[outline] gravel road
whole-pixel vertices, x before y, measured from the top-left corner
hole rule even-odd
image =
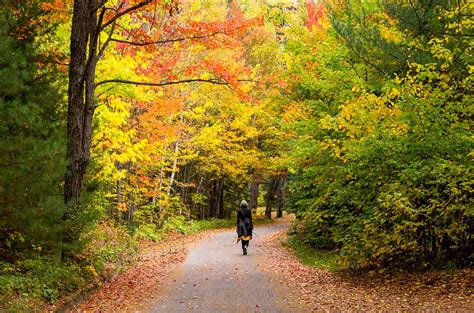
[[[295,310],[287,307],[285,302],[277,297],[274,284],[270,282],[269,274],[261,271],[257,264],[262,253],[259,248],[259,242],[262,237],[287,227],[284,223],[266,226],[257,226],[254,231],[254,238],[251,242],[246,256],[242,255],[241,244],[235,244],[236,235],[235,231],[220,232],[192,246],[187,257],[175,279],[165,285],[157,300],[152,301],[147,312],[289,312]]]

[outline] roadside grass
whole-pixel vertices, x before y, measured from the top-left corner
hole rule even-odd
[[[318,268],[324,269],[328,270],[332,272],[338,271],[344,269],[340,262],[340,258],[337,252],[338,251],[317,250],[311,247],[300,240],[295,236],[289,236],[287,244],[303,264]]]
[[[62,263],[58,257],[48,256],[36,256],[38,257],[26,259],[12,264],[5,262],[0,262],[0,311],[13,312],[39,311],[46,310],[46,306],[54,304],[61,295],[83,287],[87,285],[87,278],[88,274],[86,269],[81,268],[81,266],[72,262],[66,263]]]

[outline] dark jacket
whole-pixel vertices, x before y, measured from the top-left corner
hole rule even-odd
[[[242,207],[244,208],[240,208],[237,214],[237,232],[239,237],[244,235],[245,236],[252,236],[253,225],[252,216],[251,210],[248,208]]]

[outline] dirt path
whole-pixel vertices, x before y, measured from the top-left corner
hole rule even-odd
[[[259,246],[261,241],[265,236],[279,231],[288,227],[288,225],[276,224],[276,225],[256,227],[255,231],[256,235],[252,241],[247,256],[243,256],[240,244],[235,244],[235,231],[229,231],[218,233],[202,241],[190,248],[189,253],[180,270],[173,281],[168,283],[160,293],[160,297],[147,301],[147,312],[153,312],[292,312],[299,311],[298,308],[292,307],[277,296],[275,285],[271,281],[271,274],[264,272],[258,265],[263,253]]]

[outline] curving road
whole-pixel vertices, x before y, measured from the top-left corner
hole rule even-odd
[[[258,266],[260,252],[258,246],[261,237],[287,227],[289,225],[279,224],[267,226],[257,226],[254,231],[256,234],[250,244],[248,256],[242,256],[241,245],[235,243],[236,235],[235,231],[228,231],[215,234],[191,247],[187,257],[175,279],[166,285],[159,298],[148,305],[148,312],[289,312],[295,310],[288,307],[284,301],[279,299],[275,291],[275,287],[269,280],[268,274],[261,271]]]

